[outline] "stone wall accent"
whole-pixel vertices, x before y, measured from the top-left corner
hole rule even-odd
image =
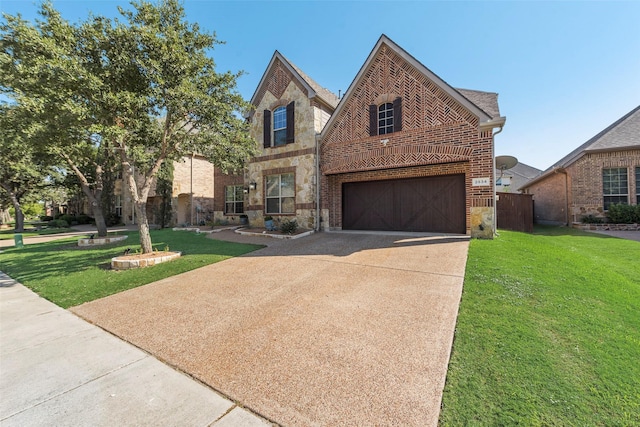
[[[265,177],[270,175],[294,172],[296,195],[295,199],[296,213],[274,216],[278,219],[286,218],[291,219],[295,218],[301,227],[314,228],[316,189],[316,137],[317,127],[326,122],[326,107],[310,101],[306,92],[281,63],[278,59],[267,76],[267,83],[261,93],[261,97],[251,118],[250,133],[258,145],[260,151],[247,165],[244,176],[245,185],[251,182],[256,182],[256,190],[250,190],[245,199],[245,212],[248,216],[250,225],[262,226],[265,213]],[[295,102],[294,142],[283,146],[263,148],[263,131],[264,109],[272,110],[282,105],[286,105],[291,101]]]
[[[590,231],[640,231],[640,224],[591,224],[577,223],[573,223],[572,228],[580,229]]]

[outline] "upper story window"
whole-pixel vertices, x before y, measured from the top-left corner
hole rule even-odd
[[[393,105],[392,103],[384,103],[378,107],[378,135],[383,135],[388,133],[392,133],[394,128]]]
[[[275,109],[273,113],[273,136],[274,146],[280,146],[286,144],[286,131],[287,127],[286,112],[286,107],[280,107]]]
[[[295,112],[295,102],[292,102],[287,105],[278,107],[273,110],[264,110],[263,137],[263,144],[264,148],[276,147],[295,142],[294,134]]]
[[[370,136],[383,135],[388,134],[402,130],[402,99],[399,97],[392,102],[385,102],[379,105],[370,105],[369,109],[370,117]]]
[[[608,211],[610,204],[628,204],[628,189],[627,168],[607,168],[603,170],[603,185],[604,209]]]

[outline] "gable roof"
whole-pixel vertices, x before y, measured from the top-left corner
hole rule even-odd
[[[278,60],[285,66],[307,91],[309,99],[318,98],[325,104],[334,109],[339,104],[339,98],[334,94],[325,88],[321,86],[302,71],[279,52],[276,49],[251,99],[251,104],[256,105],[260,101],[256,99],[266,81],[268,75],[275,62]]]
[[[456,88],[456,90],[474,104],[479,107],[493,119],[499,119],[500,115],[498,103],[498,93],[480,91],[465,89]]]
[[[569,166],[587,153],[606,151],[628,150],[629,149],[640,148],[640,106],[638,106],[596,135],[581,145],[547,169],[539,176],[528,182],[521,188],[525,188],[544,179],[554,171]]]
[[[503,126],[506,120],[506,117],[500,117],[497,105],[497,94],[488,92],[484,92],[462,89],[456,90],[407,52],[385,35],[382,34],[342,98],[336,109],[325,126],[322,132],[323,136],[328,129],[331,129],[332,122],[340,115],[341,110],[350,98],[352,93],[364,77],[367,70],[384,44],[439,87],[450,96],[466,108],[479,119],[480,127],[485,129],[499,127]],[[475,102],[481,103],[484,108],[479,107]]]

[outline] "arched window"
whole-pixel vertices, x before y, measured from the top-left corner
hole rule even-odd
[[[369,106],[369,126],[370,136],[383,135],[401,131],[402,129],[402,99],[398,97],[392,102],[384,102],[378,105],[373,104]]]
[[[295,142],[295,101],[291,101],[288,105],[278,107],[273,110],[264,110],[263,136],[264,148],[276,147],[281,146]]]

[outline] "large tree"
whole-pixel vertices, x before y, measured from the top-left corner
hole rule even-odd
[[[15,17],[7,18],[10,31],[3,27],[3,32],[19,41],[0,51],[13,59],[13,65],[0,67],[14,74],[25,73],[24,67],[15,66],[15,57],[26,57],[23,61],[34,61],[33,54],[45,54],[46,60],[35,61],[38,72],[26,72],[29,78],[18,79],[26,90],[35,87],[33,107],[41,116],[54,150],[68,162],[72,170],[81,176],[73,165],[85,152],[94,152],[94,159],[105,159],[113,153],[118,157],[128,189],[134,202],[142,249],[144,253],[153,251],[146,212],[147,198],[162,164],[195,153],[205,156],[216,166],[224,170],[240,169],[244,160],[253,154],[256,146],[248,134],[248,125],[239,114],[250,107],[236,91],[236,81],[240,73],[218,73],[209,52],[218,42],[215,36],[186,21],[184,10],[177,0],[164,0],[155,5],[147,2],[131,2],[135,10],[129,11],[119,8],[123,20],[92,17],[79,25],[69,25],[48,2],[42,6],[42,20],[36,28]],[[105,162],[96,162],[94,181],[85,183],[99,189]],[[37,45],[38,52],[24,52],[23,45]],[[51,54],[41,51],[44,46],[50,49]]]
[[[22,206],[23,199],[30,195],[34,198],[46,185],[46,177],[53,172],[51,165],[47,162],[48,156],[37,155],[33,146],[29,144],[30,136],[30,123],[18,108],[0,104],[0,193],[4,192],[5,197],[9,199],[15,211],[15,232],[24,232],[24,216]]]

